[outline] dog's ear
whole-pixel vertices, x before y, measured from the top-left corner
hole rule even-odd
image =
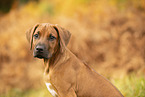
[[[33,35],[38,27],[39,25],[40,24],[36,24],[35,26],[26,31],[26,37],[30,44],[30,49],[32,49],[33,39]]]
[[[60,39],[59,38],[60,42],[61,47],[66,47],[69,42],[71,35],[71,33],[67,30],[57,25],[53,25],[54,28],[58,34],[58,36]]]

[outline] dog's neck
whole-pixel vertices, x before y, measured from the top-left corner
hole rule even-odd
[[[52,68],[56,67],[56,65],[60,65],[67,60],[68,60],[68,57],[66,53],[67,53],[67,52],[66,48],[65,51],[64,49],[62,53],[60,50],[56,51],[56,53],[54,53],[52,57],[49,59],[44,59],[44,61],[45,71],[43,72],[48,73],[49,73],[50,69],[54,69]],[[60,64],[58,64],[58,63],[59,63]]]

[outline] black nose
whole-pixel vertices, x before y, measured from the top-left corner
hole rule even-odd
[[[36,46],[36,51],[39,52],[43,52],[44,50],[44,46],[40,45]]]

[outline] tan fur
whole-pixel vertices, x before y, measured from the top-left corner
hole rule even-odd
[[[59,25],[45,24],[39,24],[38,28],[34,30],[45,28],[41,25],[48,25],[44,27],[51,28],[51,29],[52,30],[48,29],[43,30],[42,34],[44,34],[43,38],[42,38],[37,41],[42,42],[44,42],[47,46],[48,42],[45,40],[46,41],[42,40],[47,37],[46,32],[52,31],[52,32],[56,34],[56,31],[58,35],[56,36],[57,38],[55,42],[55,47],[52,47],[52,49],[55,49],[56,48],[57,50],[52,51],[53,53],[52,57],[50,59],[46,59],[44,58],[45,69],[44,74],[44,78],[45,82],[48,82],[52,84],[54,90],[57,92],[58,96],[59,97],[123,97],[123,96],[109,81],[99,74],[92,69],[77,58],[66,46],[68,43],[70,38],[70,34],[69,31],[65,30],[65,29],[58,26]],[[39,42],[33,41],[34,46]],[[35,31],[30,31],[33,33],[35,33]],[[32,37],[34,36],[30,36],[28,37]],[[32,35],[34,34],[29,34]]]

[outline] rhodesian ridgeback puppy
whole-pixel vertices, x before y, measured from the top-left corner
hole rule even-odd
[[[43,24],[36,24],[34,27],[27,31],[27,38],[29,41],[31,45],[31,49],[33,49],[33,56],[37,58],[44,59],[44,64],[45,68],[44,73],[44,78],[46,85],[52,96],[57,97],[123,97],[123,95],[106,79],[81,61],[66,47],[69,41],[71,36],[70,32],[65,29],[60,27],[61,26],[45,23],[41,23]]]

